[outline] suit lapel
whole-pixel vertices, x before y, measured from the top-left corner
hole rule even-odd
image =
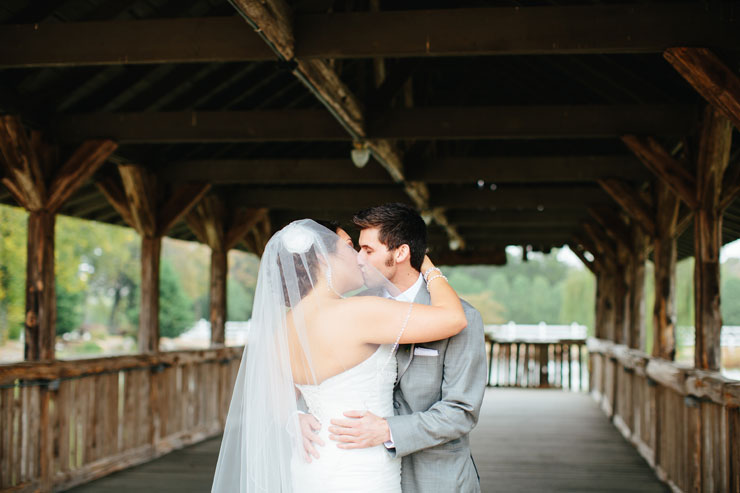
[[[415,344],[410,344],[400,348],[397,354],[398,368],[398,374],[396,384],[398,384],[412,362],[414,354]],[[429,293],[426,288],[426,284],[422,284],[413,303],[429,305],[431,300]]]

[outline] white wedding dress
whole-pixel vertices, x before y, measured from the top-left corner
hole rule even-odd
[[[393,389],[397,371],[395,356],[390,345],[381,345],[373,355],[359,364],[316,385],[297,385],[303,396],[310,413],[321,422],[320,437],[326,442],[324,447],[318,447],[320,458],[308,463],[301,457],[292,456],[291,465],[292,486],[295,493],[344,492],[401,493],[401,460],[392,458],[383,445],[361,449],[341,449],[336,446],[338,442],[330,440],[328,429],[331,419],[344,418],[343,412],[350,410],[367,410],[378,416],[389,416],[393,414]]]

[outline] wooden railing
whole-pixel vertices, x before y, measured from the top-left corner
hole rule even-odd
[[[486,335],[486,342],[489,346],[488,386],[507,387],[562,388],[572,390],[587,390],[587,356],[585,352],[586,339],[540,340],[499,340]]]
[[[722,377],[719,373],[696,370],[675,362],[654,358],[636,350],[604,340],[588,339],[591,368],[591,393],[622,434],[635,446],[660,477],[676,492],[740,492],[740,383]]]
[[[85,360],[0,365],[0,491],[61,491],[121,469],[150,460],[170,451],[222,432],[243,347],[226,347],[217,349],[169,352],[152,355],[125,356]]]

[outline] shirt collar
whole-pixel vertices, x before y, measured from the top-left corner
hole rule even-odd
[[[413,302],[416,298],[421,287],[424,281],[423,277],[420,273],[418,278],[414,284],[405,291],[399,295],[392,298],[398,301],[407,302]]]

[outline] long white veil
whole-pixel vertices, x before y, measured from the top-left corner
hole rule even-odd
[[[333,232],[311,220],[304,219],[292,223],[276,233],[267,244],[260,264],[249,335],[237,377],[227,418],[212,489],[213,493],[291,492],[291,456],[303,453],[297,410],[297,395],[292,372],[296,361],[300,362],[301,373],[308,382],[319,383],[306,336],[307,330],[300,301],[318,285],[344,297],[353,294],[367,294],[369,289],[382,296],[383,291],[396,296],[395,287],[370,266],[358,266],[356,252]]]

